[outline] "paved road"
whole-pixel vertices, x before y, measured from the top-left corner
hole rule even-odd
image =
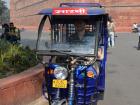
[[[104,100],[99,102],[98,105],[140,105],[140,63],[140,51],[137,50],[137,46],[138,38],[137,34],[125,33],[118,33],[116,39],[116,44],[114,48],[109,48],[108,53],[108,58],[106,76],[106,87],[105,96]],[[26,33],[26,36],[24,36],[24,41],[22,41],[25,45],[29,44],[30,46],[34,47],[34,40],[35,36],[33,37],[30,36]],[[47,102],[42,98],[38,99],[40,100],[35,101],[32,105],[48,105],[46,104]],[[31,34],[30,31],[29,34]]]
[[[140,90],[139,92],[140,86],[140,51],[136,50],[137,46],[138,38],[137,34],[118,34],[118,36],[116,39],[116,46],[108,51],[108,60],[107,73],[106,90],[105,97],[104,101],[100,102],[99,105],[140,105]]]

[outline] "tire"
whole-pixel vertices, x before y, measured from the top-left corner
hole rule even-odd
[[[140,42],[138,42],[138,46],[137,50],[140,50]]]
[[[67,105],[67,103],[65,102],[60,105]]]
[[[97,94],[91,97],[91,103],[92,101],[91,105],[97,105],[98,99],[97,101],[98,95]]]
[[[61,99],[63,100],[53,102],[52,105],[67,105],[66,99]]]
[[[97,100],[96,102],[92,102],[91,105],[97,105]]]
[[[99,92],[98,97],[99,100],[104,100],[104,91],[100,91],[102,92]]]

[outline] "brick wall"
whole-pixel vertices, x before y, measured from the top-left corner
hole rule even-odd
[[[42,66],[39,65],[26,71],[19,74],[15,75],[2,79],[0,79],[0,105],[26,105],[31,102],[38,98],[42,95],[42,86],[43,76],[43,72],[44,70]]]
[[[62,2],[98,2],[104,5],[108,7],[105,7],[108,12],[112,17],[115,23],[116,27],[116,31],[131,31],[131,26],[134,22],[139,23],[140,21],[140,13],[139,15],[140,8],[140,4],[139,0],[36,0],[11,0],[10,4],[11,6],[11,21],[13,21],[16,25],[17,26],[21,28],[26,28],[32,30],[37,30],[41,18],[42,17],[34,14],[38,13],[41,9],[48,8],[56,7]]]
[[[113,17],[116,27],[116,31],[131,31],[131,27],[134,22],[139,23],[140,23],[140,17],[139,13],[140,9],[140,4],[139,0],[111,0],[109,4],[108,2],[107,5],[113,5],[113,7],[108,8],[108,10],[109,14]]]

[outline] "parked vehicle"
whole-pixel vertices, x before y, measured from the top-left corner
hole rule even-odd
[[[100,4],[96,3],[61,3],[59,8],[45,9],[39,12],[39,15],[44,15],[40,23],[38,33],[38,37],[36,46],[37,54],[42,56],[46,56],[50,59],[44,63],[45,69],[43,89],[43,93],[46,98],[49,102],[49,105],[96,105],[98,100],[99,100],[100,96],[103,96],[105,89],[105,75],[107,55],[107,47],[108,43],[107,38],[107,23],[108,15],[104,9]],[[78,34],[85,35],[83,39],[79,41],[72,38],[78,36]],[[48,24],[50,24],[50,33],[46,32],[46,29],[49,27]],[[80,33],[84,31],[84,34]],[[46,27],[45,23],[47,24],[47,28]],[[80,24],[75,24],[79,22]]]

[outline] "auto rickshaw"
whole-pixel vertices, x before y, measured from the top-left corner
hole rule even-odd
[[[107,47],[108,43],[107,38],[108,34],[107,29],[107,23],[108,15],[102,6],[98,3],[61,3],[58,8],[53,8],[45,9],[39,12],[39,15],[43,15],[42,19],[40,23],[38,33],[38,37],[36,47],[37,54],[44,57],[43,63],[45,68],[43,87],[42,90],[45,97],[48,101],[50,105],[96,105],[105,91],[105,75],[107,56]],[[74,39],[73,37],[77,37],[81,31],[84,32],[84,36],[82,40],[79,41]],[[77,27],[76,22],[79,22],[79,32]]]

